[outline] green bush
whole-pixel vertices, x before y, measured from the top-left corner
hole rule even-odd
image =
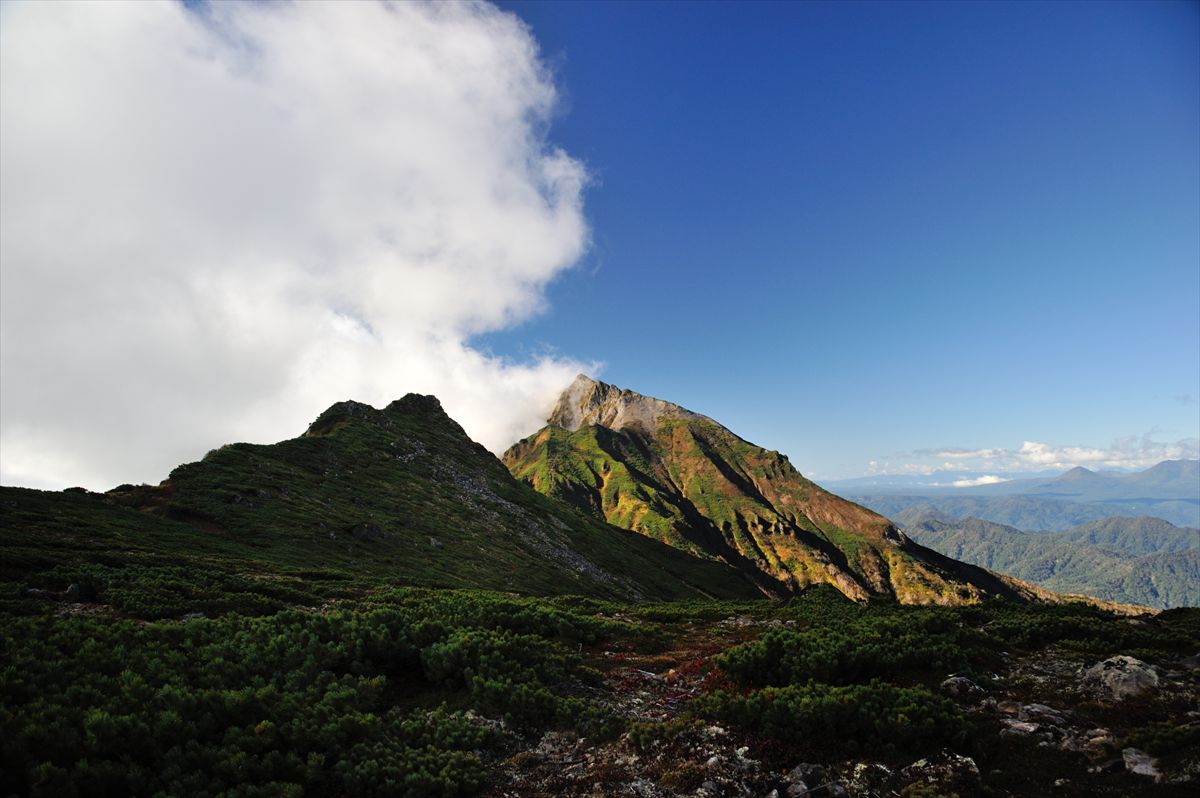
[[[436,598],[376,602],[361,610],[312,611],[292,610],[261,617],[228,616],[182,622],[145,623],[90,616],[6,617],[0,644],[1,793],[61,796],[225,794],[232,795],[346,794],[387,796],[466,795],[482,788],[488,759],[503,749],[505,737],[477,719],[435,707],[444,701],[505,719],[509,728],[537,733],[549,727],[571,727],[592,733],[614,733],[624,725],[601,707],[559,693],[575,676],[579,661],[559,643],[540,635],[454,624],[504,613],[507,601],[488,596],[447,593]],[[552,637],[592,633],[591,625],[559,610],[514,607],[511,625],[539,629]]]
[[[876,680],[864,685],[834,686],[815,683],[766,688],[745,695],[730,691],[720,691],[697,699],[690,707],[698,714],[738,725],[757,734],[784,741],[839,745],[849,750],[865,746],[882,753],[911,752],[943,745],[958,745],[965,741],[968,729],[965,720],[953,702],[937,696],[924,687],[902,688]]]

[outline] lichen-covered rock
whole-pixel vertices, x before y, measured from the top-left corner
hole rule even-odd
[[[943,750],[937,755],[915,761],[900,772],[904,781],[935,785],[946,792],[970,793],[979,787],[980,772],[976,763],[971,757],[961,755],[949,750]]]
[[[1159,678],[1153,667],[1142,661],[1126,655],[1118,655],[1105,660],[1085,670],[1083,674],[1083,682],[1085,686],[1100,693],[1104,697],[1118,702],[1139,696],[1158,686]]]
[[[952,675],[940,684],[940,690],[954,699],[961,701],[976,699],[984,694],[983,688],[967,677],[956,675]]]
[[[1001,737],[1027,737],[1039,731],[1040,728],[1038,724],[1012,719],[1004,719],[1005,726],[1000,733]]]
[[[1144,751],[1134,748],[1127,748],[1122,750],[1122,757],[1124,761],[1126,770],[1134,774],[1153,778],[1157,780],[1162,776],[1154,759]]]

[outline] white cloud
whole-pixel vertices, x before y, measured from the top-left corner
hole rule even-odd
[[[983,485],[989,485],[1002,483],[1008,481],[1001,477],[994,475],[984,475],[979,477],[971,479],[962,479],[956,480],[951,483],[954,487],[973,487]]]
[[[914,475],[927,476],[939,470],[935,465],[920,463],[894,463],[889,459],[882,462],[875,460],[869,461],[866,475]]]
[[[955,487],[967,487],[1005,480],[994,473],[1032,472],[1066,470],[1079,466],[1096,469],[1138,470],[1147,468],[1165,460],[1200,458],[1200,440],[1193,437],[1172,442],[1162,442],[1154,439],[1154,431],[1140,436],[1128,436],[1115,440],[1109,447],[1094,447],[1074,445],[1056,445],[1026,440],[1017,448],[996,447],[971,449],[954,447],[927,449],[893,455],[882,465],[872,460],[867,472],[873,474],[911,474],[932,475],[936,473],[970,471],[988,471],[994,474],[953,481]]]
[[[6,484],[110,486],[123,481],[158,481],[174,465],[231,439],[270,441],[297,434],[328,404],[348,397],[381,405],[409,391],[435,393],[472,436],[496,450],[536,428],[556,393],[582,366],[555,356],[517,364],[471,349],[470,336],[522,321],[542,307],[544,286],[583,253],[589,237],[582,209],[584,166],[545,140],[557,94],[528,29],[513,15],[476,3],[213,3],[198,14],[174,2],[4,3],[0,28],[0,225],[0,476]]]
[[[1004,453],[1003,449],[975,449],[975,450],[956,448],[948,448],[939,450],[934,453],[936,457],[945,458],[953,460],[976,459],[989,459]]]

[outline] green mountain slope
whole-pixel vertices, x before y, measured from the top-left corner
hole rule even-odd
[[[512,473],[543,493],[564,500],[600,518],[687,551],[732,564],[752,576],[765,591],[788,592],[827,582],[854,599],[886,594],[906,603],[963,603],[993,594],[1030,597],[1032,591],[980,569],[951,560],[911,542],[884,517],[829,493],[803,477],[783,455],[746,442],[711,419],[663,401],[594,381],[581,374],[560,398],[547,427],[512,447],[503,458]]]
[[[1157,519],[1112,519],[1054,533],[1028,532],[976,518],[954,519],[929,510],[909,509],[898,515],[896,520],[910,537],[944,554],[1038,584],[1053,591],[1090,595],[1107,600],[1162,608],[1200,605],[1200,549],[1196,545],[1197,530],[1176,528]],[[1120,521],[1129,521],[1129,534],[1122,540]]]
[[[1160,518],[1143,516],[1135,518],[1117,517],[1104,519],[1080,525],[1056,534],[1063,540],[1095,546],[1118,553],[1135,556],[1179,552],[1200,549],[1200,529],[1176,526]]]
[[[492,454],[470,440],[433,397],[410,395],[381,410],[353,402],[338,403],[321,415],[303,437],[271,445],[232,444],[209,453],[203,460],[176,468],[161,486],[123,486],[103,496],[77,491],[53,493],[3,487],[0,502],[0,579],[34,590],[63,591],[71,584],[126,613],[156,615],[211,609],[207,597],[239,593],[248,606],[312,601],[359,586],[365,589],[394,584],[497,589],[542,595],[570,593],[626,600],[757,596],[750,582],[723,564],[701,560],[578,513],[514,480]],[[137,594],[143,607],[120,603],[124,593]]]

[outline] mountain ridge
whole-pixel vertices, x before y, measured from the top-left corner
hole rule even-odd
[[[628,600],[695,598],[749,598],[759,594],[743,576],[721,563],[703,561],[630,532],[603,523],[550,500],[515,480],[493,454],[469,438],[434,397],[409,394],[381,410],[355,401],[338,402],[327,409],[298,437],[272,444],[232,443],[210,451],[203,459],[176,467],[160,485],[122,485],[105,494],[40,492],[4,487],[1,512],[12,550],[5,555],[14,576],[32,580],[42,567],[40,559],[22,554],[23,547],[53,540],[63,551],[90,550],[104,540],[115,551],[128,551],[157,570],[178,559],[197,564],[215,544],[236,569],[274,574],[321,573],[341,581],[502,590],[541,595],[572,594]],[[122,562],[113,556],[93,591],[100,594],[120,592]]]

